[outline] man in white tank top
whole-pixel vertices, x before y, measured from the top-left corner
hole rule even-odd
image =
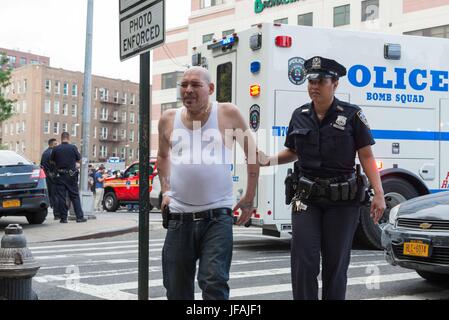
[[[180,85],[184,107],[177,110],[169,110],[164,112],[159,123],[159,135],[158,168],[163,195],[162,210],[169,209],[168,229],[162,255],[164,285],[167,290],[167,299],[172,300],[194,300],[194,282],[197,261],[199,260],[198,281],[204,300],[229,300],[229,273],[232,256],[233,237],[232,232],[234,211],[241,209],[242,213],[236,225],[244,225],[250,220],[254,207],[254,200],[259,173],[259,166],[255,158],[256,149],[254,140],[251,135],[246,135],[248,143],[240,143],[248,159],[255,159],[248,162],[248,182],[246,194],[233,210],[232,175],[232,152],[234,141],[243,141],[236,135],[248,132],[249,128],[237,107],[230,103],[221,103],[211,102],[209,98],[214,93],[215,87],[207,70],[198,66],[186,71]]]

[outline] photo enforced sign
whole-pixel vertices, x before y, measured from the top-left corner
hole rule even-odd
[[[165,30],[164,21],[165,3],[163,0],[149,1],[142,1],[122,0],[120,10],[120,57],[122,61],[150,50],[164,43],[165,39]]]

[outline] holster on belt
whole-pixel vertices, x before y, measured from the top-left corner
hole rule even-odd
[[[165,206],[164,210],[162,212],[162,221],[163,227],[164,229],[168,229],[170,215],[170,211],[169,206]]]
[[[293,172],[293,170],[292,169],[288,169],[287,177],[286,178],[284,184],[285,182],[285,199],[287,205],[290,205],[295,195],[298,185],[297,174]]]

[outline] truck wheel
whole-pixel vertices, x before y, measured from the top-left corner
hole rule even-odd
[[[430,282],[439,284],[444,283],[448,284],[449,282],[449,274],[443,274],[431,272],[423,271],[416,270],[417,273],[423,278]]]
[[[396,177],[387,177],[382,182],[385,195],[386,205],[387,207],[382,218],[379,220],[379,225],[375,225],[370,215],[370,207],[365,206],[361,208],[360,217],[360,222],[356,234],[356,239],[364,245],[374,249],[382,249],[381,240],[381,233],[382,231],[381,226],[389,221],[389,213],[392,208],[401,203],[412,198],[419,196],[418,192],[410,183],[403,179]]]
[[[48,211],[45,209],[46,210],[42,210],[35,213],[28,214],[27,213],[26,218],[29,224],[34,225],[42,224],[46,219]]]
[[[105,194],[103,200],[103,206],[106,211],[111,212],[116,212],[119,206],[119,204],[116,196],[114,192],[109,192]]]

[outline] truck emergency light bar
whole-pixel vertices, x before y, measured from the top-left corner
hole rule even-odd
[[[235,34],[234,34],[226,37],[220,41],[213,43],[207,46],[208,51],[209,50],[211,50],[224,49],[222,50],[230,49],[236,44],[237,44],[239,39],[237,35]]]

